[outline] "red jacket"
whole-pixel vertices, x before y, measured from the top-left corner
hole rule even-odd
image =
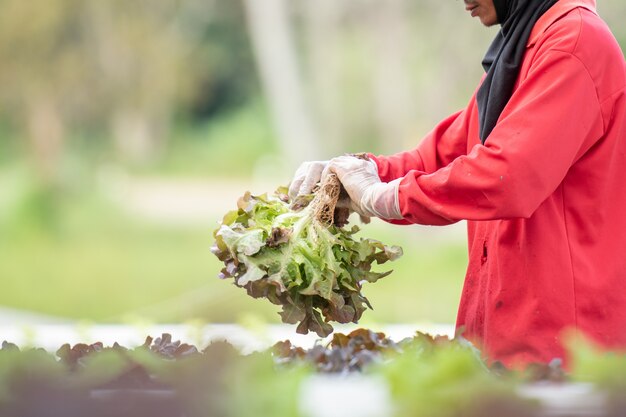
[[[474,95],[466,109],[445,119],[412,150],[394,155],[374,157],[383,182],[403,177],[399,190],[399,205],[406,223],[444,225],[468,219],[469,261],[456,326],[465,328],[464,336],[479,345],[491,360],[500,360],[511,367],[565,356],[560,339],[563,328],[575,327],[608,348],[626,348],[626,65],[620,48],[604,22],[595,13],[595,0],[560,0],[536,24],[531,35],[517,85],[494,130],[482,146],[479,139],[477,102]]]

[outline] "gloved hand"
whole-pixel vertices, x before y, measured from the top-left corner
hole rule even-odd
[[[387,184],[380,181],[376,164],[372,161],[350,156],[342,156],[333,159],[327,164],[321,176],[322,179],[331,172],[336,174],[353,202],[353,210],[362,216],[369,217],[375,216],[380,218],[389,220],[394,219],[398,220],[403,218],[400,212],[398,197],[398,188],[402,177]]]
[[[309,161],[301,164],[295,173],[289,187],[288,195],[292,200],[299,195],[303,195],[310,194],[315,186],[320,181],[322,173],[329,161]]]

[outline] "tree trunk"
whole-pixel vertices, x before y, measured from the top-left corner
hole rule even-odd
[[[114,113],[111,122],[111,128],[116,150],[122,159],[132,164],[141,165],[145,165],[155,161],[164,153],[167,144],[165,139],[167,135],[168,129],[167,116],[158,117],[150,114],[144,110],[140,110],[123,108]],[[168,115],[167,111],[161,114]]]
[[[27,116],[27,130],[29,137],[29,145],[33,166],[39,182],[43,188],[55,188],[60,183],[60,171],[61,159],[63,155],[64,135],[64,125],[61,117],[57,109],[52,100],[46,98],[42,98],[33,101]]]
[[[304,93],[302,78],[298,68],[289,19],[286,0],[244,0],[250,34],[263,85],[272,113],[282,151],[288,163],[292,167],[302,161],[319,158],[321,153],[318,144],[318,139]]]
[[[56,231],[59,217],[59,199],[62,186],[61,170],[64,147],[64,136],[65,132],[63,120],[54,101],[45,96],[32,100],[26,114],[26,131],[28,135],[29,152],[32,166],[35,174],[35,181],[25,197],[20,215],[26,216],[28,227],[32,227],[49,232]]]
[[[409,24],[407,20],[407,7],[406,0],[390,0],[373,6],[371,18],[374,56],[373,86],[375,102],[375,115],[382,141],[385,145],[384,152],[397,152],[404,148],[412,135],[416,111],[415,102],[412,92],[411,78],[408,72],[410,67],[409,62],[411,53]]]
[[[345,130],[345,115],[342,111],[342,94],[344,89],[341,83],[341,67],[340,22],[343,3],[335,0],[304,1],[307,29],[307,44],[310,75],[312,89],[311,93],[320,129],[321,136],[320,140],[324,145],[325,156],[330,157],[346,151],[345,140],[347,136]]]

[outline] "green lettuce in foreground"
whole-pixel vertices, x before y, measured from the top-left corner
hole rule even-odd
[[[245,288],[250,296],[257,298],[267,298],[274,304],[283,306],[280,315],[284,323],[297,324],[297,332],[303,334],[313,331],[323,338],[333,331],[330,321],[342,323],[357,322],[367,307],[372,308],[366,297],[361,294],[361,282],[374,282],[392,272],[372,272],[371,267],[374,262],[380,264],[397,259],[402,255],[402,248],[395,246],[386,246],[377,240],[361,238],[357,240],[353,237],[360,229],[355,226],[348,230],[334,225],[327,226],[316,220],[312,208],[308,206],[298,211],[291,210],[285,187],[280,189],[273,195],[252,196],[248,191],[238,202],[238,209],[227,213],[224,217],[220,226],[214,233],[215,241],[212,251],[225,265],[220,274],[220,278],[234,278],[236,286]]]

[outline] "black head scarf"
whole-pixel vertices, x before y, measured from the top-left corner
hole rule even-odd
[[[559,0],[494,0],[494,5],[501,28],[488,50],[482,63],[487,75],[477,93],[477,99],[479,111],[480,137],[483,144],[492,131],[505,106],[511,97],[515,83],[520,71],[527,43],[534,25],[543,14]]]

